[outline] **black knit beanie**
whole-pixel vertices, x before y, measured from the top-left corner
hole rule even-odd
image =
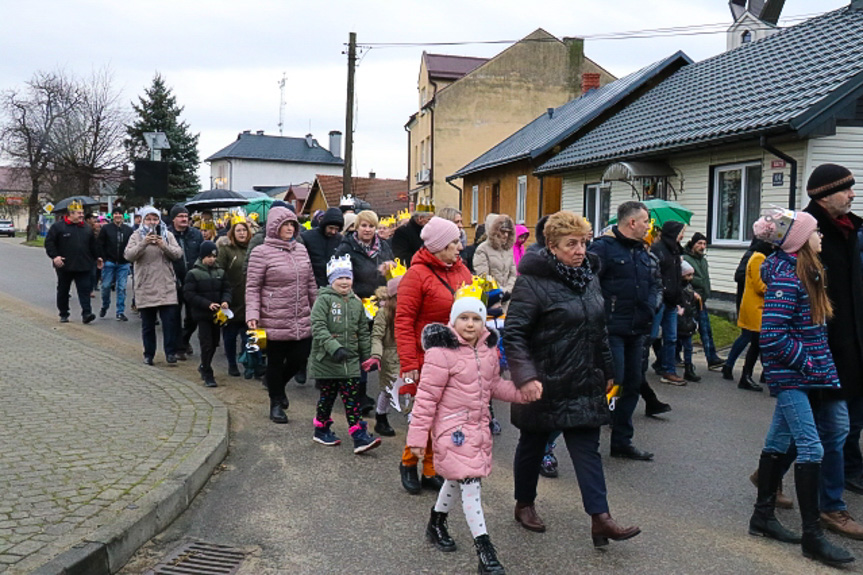
[[[188,214],[189,212],[187,208],[181,204],[177,203],[171,208],[170,213],[170,219],[172,220],[178,215],[183,213]]]
[[[808,180],[807,185],[807,192],[810,198],[815,199],[820,199],[830,195],[850,188],[856,184],[855,180],[850,170],[843,166],[829,163],[820,165],[813,171]]]

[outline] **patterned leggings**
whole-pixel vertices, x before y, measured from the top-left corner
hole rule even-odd
[[[434,508],[435,512],[449,513],[455,503],[455,499],[460,489],[463,511],[469,526],[471,533],[474,538],[487,533],[481,499],[481,482],[479,478],[470,478],[462,480],[446,480],[438,495]]]
[[[323,423],[330,419],[331,414],[336,397],[341,393],[345,409],[348,425],[352,427],[361,420],[359,385],[359,378],[352,378],[343,380],[329,379],[316,379],[320,392],[320,396],[317,406],[317,420]]]

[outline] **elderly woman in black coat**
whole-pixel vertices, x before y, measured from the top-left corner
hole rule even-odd
[[[530,531],[543,532],[546,527],[534,508],[540,465],[551,432],[562,431],[575,468],[585,510],[592,518],[591,534],[595,546],[607,545],[608,541],[630,539],[641,532],[637,527],[622,528],[610,517],[599,445],[600,427],[611,422],[606,395],[612,386],[614,370],[605,324],[604,304],[597,272],[598,260],[585,250],[592,233],[589,221],[571,212],[561,211],[549,217],[544,229],[546,248],[523,255],[506,322],[504,345],[513,380],[534,402],[511,407],[511,421],[521,432],[514,462],[515,493],[516,497],[515,519]]]

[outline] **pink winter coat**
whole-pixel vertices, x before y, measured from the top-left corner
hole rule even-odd
[[[250,254],[246,282],[246,320],[257,320],[260,328],[266,330],[268,340],[281,341],[296,341],[311,337],[311,309],[317,294],[317,287],[308,253],[303,245],[295,241],[290,242],[279,239],[278,229],[287,221],[297,222],[296,215],[286,208],[277,207],[270,210],[267,218],[266,235],[264,243],[254,248]]]
[[[414,404],[406,443],[408,447],[426,447],[428,438],[431,433],[435,469],[443,478],[451,480],[487,477],[491,471],[493,442],[490,427],[489,401],[493,397],[506,401],[522,403],[521,395],[512,382],[501,378],[497,345],[499,337],[496,331],[485,331],[474,348],[469,345],[449,327],[438,324],[430,324],[422,331],[423,346],[426,350],[421,378]],[[453,442],[453,435],[459,429],[465,438],[460,446]]]
[[[523,243],[519,244],[518,240],[521,236],[527,234],[529,237],[529,229],[525,226],[519,223],[515,228],[515,242],[512,247],[514,263],[517,268],[521,258],[525,253],[527,245],[527,240]]]

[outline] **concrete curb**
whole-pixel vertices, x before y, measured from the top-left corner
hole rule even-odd
[[[140,547],[164,529],[184,511],[207,481],[216,467],[228,453],[229,417],[227,407],[213,398],[207,398],[213,409],[209,434],[189,457],[176,468],[173,474],[139,501],[137,509],[130,510],[116,521],[100,528],[69,550],[60,554],[34,571],[32,575],[110,575],[119,571]]]

